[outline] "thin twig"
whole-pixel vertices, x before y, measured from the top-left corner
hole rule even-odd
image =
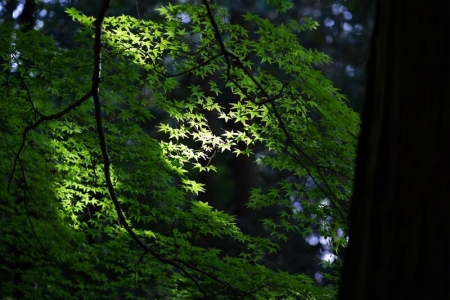
[[[10,187],[16,170],[18,161],[24,149],[28,132],[32,130],[37,128],[39,125],[45,121],[54,120],[60,118],[69,112],[76,108],[82,104],[93,95],[92,89],[78,100],[70,105],[65,109],[59,112],[52,115],[45,116],[45,115],[41,116],[37,121],[32,124],[28,125],[24,130],[22,134],[22,139],[20,147],[17,151],[14,159],[13,166],[11,171],[11,175],[8,182],[8,191],[10,191]]]

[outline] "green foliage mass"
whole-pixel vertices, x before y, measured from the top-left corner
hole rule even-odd
[[[298,42],[297,33],[318,26],[313,21],[277,25],[250,13],[244,16],[247,27],[229,23],[225,11],[221,8],[189,5],[159,7],[163,22],[153,22],[125,16],[104,18],[100,94],[102,130],[97,125],[93,99],[94,39],[97,22],[72,8],[67,11],[81,26],[76,36],[78,48],[60,49],[52,39],[35,31],[25,32],[2,25],[0,35],[0,85],[1,171],[0,263],[2,296],[42,299],[325,299],[334,297],[334,289],[317,287],[312,279],[302,274],[290,274],[265,267],[266,255],[276,252],[289,231],[299,232],[299,239],[314,231],[331,238],[334,251],[346,244],[345,234],[338,237],[337,228],[346,232],[347,210],[351,187],[358,118],[345,104],[345,99],[315,67],[330,60],[325,54],[303,48]],[[256,211],[268,207],[277,211],[277,215],[261,220],[260,226],[270,230],[270,235],[252,236],[243,233],[232,216],[198,200],[205,187],[198,180],[198,172],[216,172],[220,166],[212,164],[212,158],[222,153],[233,155],[254,155],[257,168],[288,174],[274,186],[256,186],[249,197],[248,206]],[[237,246],[234,254],[199,244],[198,239],[206,235],[231,240]],[[104,133],[110,164],[107,173],[99,136],[100,130]],[[238,131],[218,124],[238,124]],[[206,114],[214,116],[214,125]],[[105,184],[109,178],[113,188]]]

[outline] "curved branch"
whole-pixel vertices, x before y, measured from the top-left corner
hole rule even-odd
[[[95,116],[100,146],[103,158],[104,172],[106,184],[120,222],[129,235],[134,241],[138,245],[144,250],[149,253],[159,261],[164,264],[170,265],[178,269],[186,276],[193,281],[195,285],[203,295],[205,299],[209,299],[207,294],[200,285],[198,281],[189,273],[186,270],[182,265],[203,275],[230,289],[234,295],[238,293],[230,285],[211,274],[198,268],[190,263],[174,258],[167,258],[159,254],[140,239],[130,226],[123,213],[114,188],[111,178],[110,168],[111,162],[108,154],[106,141],[102,123],[100,97],[99,96],[99,87],[101,76],[101,53],[102,25],[107,10],[109,6],[110,0],[104,0],[97,18],[95,22],[94,55],[94,71],[92,81],[92,88],[95,110]]]
[[[65,109],[57,113],[48,116],[42,115],[37,121],[32,124],[28,125],[24,130],[22,134],[22,141],[20,146],[15,156],[11,173],[8,183],[8,191],[10,191],[10,187],[15,173],[20,156],[25,146],[26,138],[29,131],[36,129],[39,125],[45,121],[54,120],[60,118],[71,111],[79,106],[83,103],[93,95],[93,91],[91,90],[78,100],[76,101]]]
[[[208,0],[202,0],[203,5],[206,7],[207,13],[223,54],[224,55],[228,65],[228,69],[227,73],[228,79],[236,85],[236,81],[231,78],[230,73],[231,63],[229,58],[233,59],[236,66],[244,72],[267,100],[261,103],[255,102],[248,97],[249,101],[259,105],[269,103],[273,111],[274,116],[283,132],[286,139],[285,152],[292,157],[292,155],[288,150],[289,145],[303,156],[313,166],[314,166],[318,173],[320,178],[324,183],[327,191],[326,191],[318,185],[321,190],[327,198],[339,205],[335,205],[343,219],[343,223],[347,221],[340,209],[341,207],[348,215],[348,210],[346,206],[341,203],[325,179],[320,166],[300,147],[295,143],[284,122],[277,108],[275,101],[279,96],[279,95],[275,98],[271,97],[267,91],[264,88],[255,78],[236,55],[227,50],[222,37],[216,21],[215,20]],[[303,164],[301,165],[311,174],[310,170]],[[238,85],[236,86],[242,91],[241,87]],[[313,180],[316,181],[316,179],[310,175]]]

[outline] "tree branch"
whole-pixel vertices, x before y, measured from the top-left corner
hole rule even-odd
[[[337,197],[325,179],[320,166],[298,145],[294,141],[285,124],[277,108],[275,101],[279,96],[278,94],[276,98],[271,97],[267,91],[264,88],[255,78],[236,55],[228,51],[225,45],[216,21],[215,20],[208,0],[202,0],[203,5],[206,7],[208,17],[213,28],[217,39],[228,66],[227,77],[232,82],[242,91],[242,88],[231,78],[230,73],[231,63],[229,58],[233,59],[237,67],[243,71],[247,75],[263,96],[267,100],[260,103],[254,101],[247,96],[248,100],[256,104],[262,105],[269,103],[272,109],[276,119],[286,139],[286,143],[285,152],[293,158],[299,160],[295,157],[288,150],[289,145],[297,151],[311,163],[311,165],[315,167],[327,190],[323,189],[316,181],[310,170],[303,164],[301,164],[306,170],[323,194],[330,199],[334,203],[345,223],[347,223],[345,216],[341,210],[342,208],[348,215],[348,209]]]
[[[231,290],[234,294],[238,294],[229,284],[221,280],[215,276],[198,268],[190,263],[177,259],[166,258],[158,253],[141,240],[131,228],[123,213],[111,179],[110,168],[111,162],[108,154],[106,141],[102,123],[100,98],[99,97],[99,87],[101,76],[101,69],[102,27],[103,21],[107,10],[109,6],[110,0],[104,0],[96,20],[95,25],[94,50],[94,69],[91,88],[95,109],[95,116],[100,146],[103,158],[104,171],[105,179],[109,194],[114,205],[120,222],[135,243],[162,263],[170,265],[178,269],[190,279],[192,280],[197,288],[203,295],[205,299],[209,299],[207,294],[196,279],[192,275],[188,273],[182,265],[201,274],[226,287]]]

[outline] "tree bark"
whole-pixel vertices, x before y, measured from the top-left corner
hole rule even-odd
[[[450,261],[448,257],[450,224],[450,51],[447,45],[450,37],[450,0],[440,0],[426,4],[422,1],[400,0],[379,0],[368,70],[367,92],[358,151],[355,186],[350,218],[349,247],[344,264],[339,299],[450,299]]]

